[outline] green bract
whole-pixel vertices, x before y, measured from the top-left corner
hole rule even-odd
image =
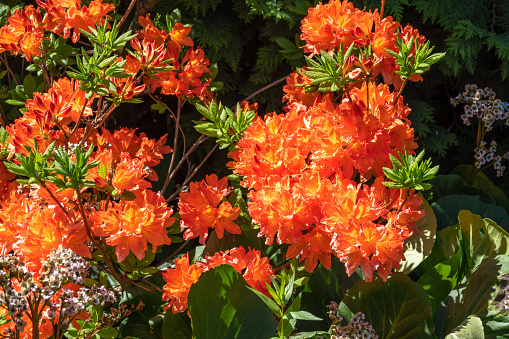
[[[256,112],[250,110],[243,112],[238,103],[237,106],[236,113],[219,103],[211,102],[208,107],[200,104],[196,105],[197,110],[210,121],[194,121],[196,130],[202,134],[212,137],[216,137],[221,149],[229,147],[233,151],[236,143],[242,138],[243,133],[251,124],[256,115]]]
[[[384,166],[383,170],[388,179],[389,179],[395,182],[383,182],[384,185],[390,188],[395,188],[399,189],[403,188],[407,189],[424,190],[430,189],[433,185],[423,182],[433,178],[437,173],[439,169],[439,165],[431,168],[431,159],[428,159],[421,163],[424,156],[425,151],[420,152],[416,157],[408,154],[408,151],[405,146],[405,153],[404,157],[400,152],[401,163],[394,155],[390,154],[390,158],[394,169],[390,169]]]

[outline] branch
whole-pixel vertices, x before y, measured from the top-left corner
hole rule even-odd
[[[121,29],[120,28],[127,18],[134,6],[136,2],[136,0],[132,0],[127,10],[124,14],[120,21],[119,21],[117,25],[117,29]]]
[[[166,202],[168,202],[174,199],[182,190],[189,182],[193,177],[206,161],[218,147],[219,145],[220,144],[216,144],[215,146],[207,155],[202,161],[193,171],[186,179],[179,189],[174,192],[167,200],[166,198]]]
[[[285,80],[289,76],[285,76],[267,85],[255,92],[250,95],[242,100],[242,101],[246,101],[249,100],[257,95],[274,86]]]

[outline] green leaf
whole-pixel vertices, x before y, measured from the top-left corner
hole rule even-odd
[[[446,339],[484,339],[484,328],[481,319],[475,315],[471,315],[464,320],[459,326],[452,330],[453,331],[444,338]]]
[[[402,273],[393,273],[386,282],[377,277],[373,282],[362,281],[355,284],[347,293],[340,306],[340,315],[347,318],[353,313],[361,312],[366,315],[365,321],[372,325],[375,331],[383,339],[396,338],[400,339],[409,338],[433,338],[433,332],[434,326],[431,318],[432,310],[430,301],[425,291],[419,284],[412,282],[410,278]]]
[[[462,241],[466,250],[467,260],[470,268],[481,263],[484,258],[488,256],[501,254],[505,255],[509,255],[509,234],[501,228],[493,221],[489,219],[483,219],[478,215],[472,214],[469,210],[461,210],[458,217],[462,237]]]
[[[136,199],[136,195],[132,192],[124,190],[120,196],[121,199],[124,200],[128,201],[132,201]]]
[[[472,173],[473,165],[460,165],[454,169],[451,173],[456,174],[463,178],[467,184],[480,189],[491,195],[495,200],[497,205],[504,207],[509,214],[509,199],[502,189],[501,189],[490,181],[490,179],[482,172],[476,172],[472,177]]]
[[[281,310],[277,303],[272,299],[268,297],[262,293],[248,286],[248,288],[258,296],[271,310],[274,314],[279,314]]]
[[[488,306],[497,287],[495,283],[499,277],[509,271],[509,256],[505,255],[494,256],[486,257],[480,264],[470,271],[452,291],[436,312],[434,316],[437,336],[442,337],[450,333],[464,322],[467,317],[471,315],[475,315],[482,319],[487,316]]]
[[[421,276],[418,282],[426,291],[431,301],[432,307],[432,312],[434,313],[441,303],[444,298],[448,296],[452,289],[456,287],[457,283],[466,272],[462,272],[462,262],[463,254],[460,248],[455,255],[449,259],[441,262]]]
[[[437,222],[439,230],[451,225],[455,225],[457,222],[457,216],[461,210],[469,210],[476,214],[480,215],[484,218],[489,218],[494,221],[500,226],[505,229],[509,229],[509,216],[504,208],[500,206],[485,203],[477,196],[453,194],[441,198],[431,204],[437,218]]]
[[[398,271],[407,274],[414,270],[432,251],[434,245],[437,228],[437,221],[433,210],[426,200],[423,198],[423,202],[419,208],[424,210],[425,216],[417,221],[416,225],[419,232],[415,232],[410,238],[405,241],[405,251],[404,253],[406,260],[401,263],[401,267]]]
[[[24,92],[30,96],[36,91],[37,84],[35,78],[31,75],[29,74],[24,78],[23,83]]]
[[[460,247],[458,235],[459,225],[453,225],[439,231],[437,234],[434,246],[432,251],[430,255],[419,265],[419,269],[423,272],[426,272],[434,267],[438,264],[453,257]]]
[[[168,309],[165,314],[162,327],[162,338],[171,338],[192,339],[191,319],[188,317],[186,312],[183,312],[174,314],[171,309]]]
[[[289,314],[293,319],[302,320],[317,321],[321,321],[322,319],[317,317],[310,313],[306,311],[297,311],[295,312],[289,312]]]
[[[216,339],[230,338],[247,339],[268,338],[276,334],[277,325],[271,311],[259,297],[248,289],[244,279],[230,265],[221,265],[201,275],[199,281],[191,286],[188,298],[189,311],[191,315],[193,330],[193,334],[196,338],[205,339],[218,338]]]

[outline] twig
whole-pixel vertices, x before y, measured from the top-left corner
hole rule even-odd
[[[409,79],[405,79],[404,78],[403,83],[399,91],[397,96],[394,101],[394,103],[395,105],[401,95],[404,88],[408,80]]]
[[[120,21],[119,21],[117,25],[117,29],[121,29],[120,28],[127,18],[134,6],[136,2],[136,0],[132,0],[127,10],[124,14]]]
[[[292,260],[290,260],[288,261],[282,265],[278,267],[274,268],[274,274],[278,274],[280,272],[285,268],[286,268],[291,265]]]
[[[249,100],[257,95],[274,86],[285,80],[289,76],[285,76],[267,85],[255,92],[250,95],[242,100],[242,101],[246,101]]]
[[[0,124],[5,128],[9,123],[9,122],[5,113],[3,109],[0,104],[0,117],[1,115]]]
[[[177,112],[175,119],[175,128],[174,135],[173,150],[167,175],[163,186],[161,190],[161,195],[163,195],[167,188],[174,174],[173,167],[176,157],[178,142],[180,117],[183,104],[182,99],[178,97]]]
[[[152,287],[159,292],[163,292],[163,290],[158,286],[152,283],[151,282],[144,279],[139,279],[137,280]]]
[[[182,190],[202,166],[206,161],[218,147],[219,145],[220,144],[216,144],[214,147],[207,155],[202,161],[186,179],[179,189],[174,192],[167,200],[166,198],[166,202],[168,202],[174,199]]]
[[[168,256],[157,265],[158,266],[162,265],[161,264],[166,262],[170,260],[178,254],[190,241],[191,240],[187,240],[175,251]]]
[[[88,223],[86,215],[84,211],[84,207],[83,207],[81,195],[79,189],[76,189],[78,204],[78,208],[83,220],[86,230],[87,234],[95,247],[99,249],[106,263],[110,272],[117,281],[123,285],[129,282],[117,272],[106,251],[103,245],[102,241],[96,239]]]
[[[13,79],[16,84],[16,85],[20,85],[19,84],[13,72],[9,66],[7,57],[1,54],[0,52],[0,60],[4,63],[7,70]]]
[[[61,203],[55,196],[51,191],[46,185],[44,181],[41,181],[40,186],[44,188],[49,194],[53,200],[54,200],[64,213],[67,217],[69,214],[68,212]]]

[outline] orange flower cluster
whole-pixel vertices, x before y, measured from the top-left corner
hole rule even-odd
[[[73,30],[72,38],[73,42],[79,41],[80,33],[80,28],[89,32],[89,26],[95,27],[96,22],[103,22],[108,12],[114,9],[114,4],[102,4],[102,0],[93,0],[88,7],[84,6],[80,9],[80,0],[70,0],[62,1],[48,0],[44,2],[36,1],[40,7],[36,9],[31,5],[27,6],[23,9],[16,9],[13,14],[8,20],[9,24],[0,28],[0,53],[8,51],[16,55],[22,53],[25,57],[27,61],[31,61],[34,56],[41,56],[42,52],[39,48],[44,38],[44,31],[46,30],[68,38]],[[45,12],[44,18],[40,14],[41,7]]]
[[[113,202],[113,206],[106,208],[106,202],[102,202],[100,210],[89,213],[93,223],[92,228],[96,236],[107,238],[106,243],[112,246],[116,246],[117,261],[123,261],[131,251],[140,260],[144,258],[145,253],[148,249],[148,243],[152,244],[152,250],[156,253],[157,247],[165,244],[168,245],[172,242],[168,236],[166,228],[174,223],[174,218],[170,217],[173,211],[168,207],[164,198],[158,194],[150,190],[137,191],[136,198],[132,201],[128,201],[122,200],[118,203]]]
[[[197,183],[194,182],[190,184],[190,191],[180,194],[179,205],[182,229],[186,229],[183,237],[186,240],[198,237],[201,244],[205,244],[207,238],[209,233],[209,228],[214,228],[219,239],[222,238],[225,230],[233,234],[241,234],[241,228],[233,222],[240,214],[240,207],[233,208],[230,203],[226,201],[222,202],[222,199],[230,193],[228,186],[228,181],[226,176],[219,181],[217,175],[212,174],[202,181]]]
[[[13,15],[8,20],[9,24],[4,26],[0,27],[0,52],[9,51],[14,54],[22,53],[28,62],[35,56],[41,56],[42,52],[39,48],[42,42],[44,34],[43,21],[40,13],[40,9],[35,10],[33,6],[29,4],[24,10],[18,9],[15,10]]]
[[[250,249],[247,251],[242,247],[238,247],[225,252],[217,253],[213,257],[207,256],[204,262],[200,262],[190,265],[188,256],[183,256],[176,260],[175,267],[167,269],[162,275],[166,283],[163,288],[163,300],[170,300],[165,309],[172,307],[173,313],[183,312],[188,308],[187,297],[192,284],[196,283],[202,273],[221,265],[225,264],[234,267],[237,272],[242,275],[248,285],[270,297],[265,282],[270,283],[272,275],[274,276],[273,270],[269,263],[268,258],[262,257],[260,251]]]
[[[137,58],[132,55],[127,56],[127,68],[137,71],[141,69],[147,74],[153,75],[144,77],[144,82],[154,91],[161,86],[161,94],[190,97],[197,96],[203,101],[208,103],[212,98],[212,94],[207,88],[211,81],[210,76],[211,72],[208,67],[211,63],[204,56],[204,52],[199,46],[196,50],[192,50],[193,42],[188,36],[192,27],[186,27],[181,23],[176,23],[169,33],[159,29],[151,22],[149,13],[144,17],[140,17],[139,21],[143,28],[139,33],[138,38],[131,40],[131,44],[137,53]],[[160,63],[170,60],[172,61],[163,65],[173,69],[163,71],[153,72],[154,68],[164,66]],[[184,46],[192,47],[181,57],[182,51]]]
[[[228,165],[244,178],[242,184],[250,189],[248,208],[254,223],[260,227],[259,236],[266,236],[266,243],[289,244],[287,258],[298,257],[305,262],[306,271],[312,272],[319,263],[330,269],[332,253],[345,263],[348,275],[360,266],[367,280],[371,282],[375,270],[385,280],[393,268],[399,268],[404,256],[404,241],[417,232],[416,221],[423,217],[423,211],[418,209],[423,200],[412,191],[388,189],[382,184],[384,178],[383,167],[391,167],[390,155],[398,156],[398,152],[404,153],[405,147],[410,153],[417,148],[408,115],[410,111],[399,94],[390,90],[388,85],[365,81],[356,85],[348,85],[341,99],[335,102],[332,94],[307,94],[299,84],[311,84],[306,76],[294,73],[287,80],[284,100],[288,101],[284,115],[269,114],[263,119],[257,118],[245,132],[235,151],[229,154],[234,161]],[[362,47],[372,44],[376,60],[371,66],[381,65],[386,55],[381,46],[393,46],[398,23],[393,23],[391,18],[380,20],[377,13],[359,11],[347,2],[333,1],[309,10],[309,15],[303,21],[303,39],[307,41],[306,50],[314,54],[339,47],[342,41],[345,50],[352,42]],[[356,58],[348,61],[352,66],[360,60]],[[405,29],[402,34],[419,34]],[[364,66],[370,62],[363,59]]]
[[[36,192],[12,190],[7,198],[0,202],[0,243],[1,248],[0,255],[5,255],[12,251],[25,262],[30,270],[36,272],[41,268],[41,260],[45,260],[53,249],[57,249],[61,245],[72,250],[79,255],[90,257],[89,249],[85,244],[87,234],[83,223],[78,214],[72,211],[65,214],[52,199],[48,200],[42,197],[38,197]]]
[[[352,43],[357,47],[371,46],[373,54],[371,58],[372,62],[372,75],[382,74],[387,85],[394,84],[395,88],[399,90],[402,83],[400,76],[394,72],[400,69],[395,63],[395,58],[388,53],[386,49],[397,52],[396,40],[398,36],[406,44],[412,36],[422,44],[425,42],[425,37],[420,35],[418,31],[410,26],[403,27],[389,16],[382,19],[377,11],[367,12],[357,9],[347,0],[342,1],[334,0],[325,5],[319,4],[315,7],[309,9],[308,15],[302,22],[302,32],[301,39],[306,41],[304,51],[314,54],[319,54],[322,50],[326,51],[338,48],[342,45],[345,52]],[[422,77],[416,74],[409,80],[414,81],[422,81]],[[399,27],[401,32],[397,33]]]
[[[34,137],[40,150],[44,151],[48,145],[55,140],[63,140],[66,133],[70,130],[67,126],[70,122],[77,122],[82,111],[84,116],[92,115],[92,110],[90,107],[93,99],[87,100],[83,91],[79,90],[78,83],[67,78],[62,78],[52,84],[54,85],[47,92],[43,94],[35,92],[32,99],[28,99],[26,104],[27,112],[12,124],[6,127],[6,131],[10,134],[9,145],[9,150],[12,155],[14,152],[23,153],[27,153],[23,145],[34,147]],[[75,134],[71,142],[78,143],[81,139],[82,135],[82,131]]]
[[[80,29],[90,33],[89,26],[95,27],[97,23],[103,23],[108,12],[115,10],[115,5],[108,3],[103,4],[101,0],[93,0],[88,7],[84,6],[80,9],[80,0],[46,0],[45,2],[37,1],[37,3],[46,13],[44,19],[45,29],[59,35],[63,35],[65,39],[70,38],[72,29],[72,41],[75,42],[79,40],[81,34]]]

